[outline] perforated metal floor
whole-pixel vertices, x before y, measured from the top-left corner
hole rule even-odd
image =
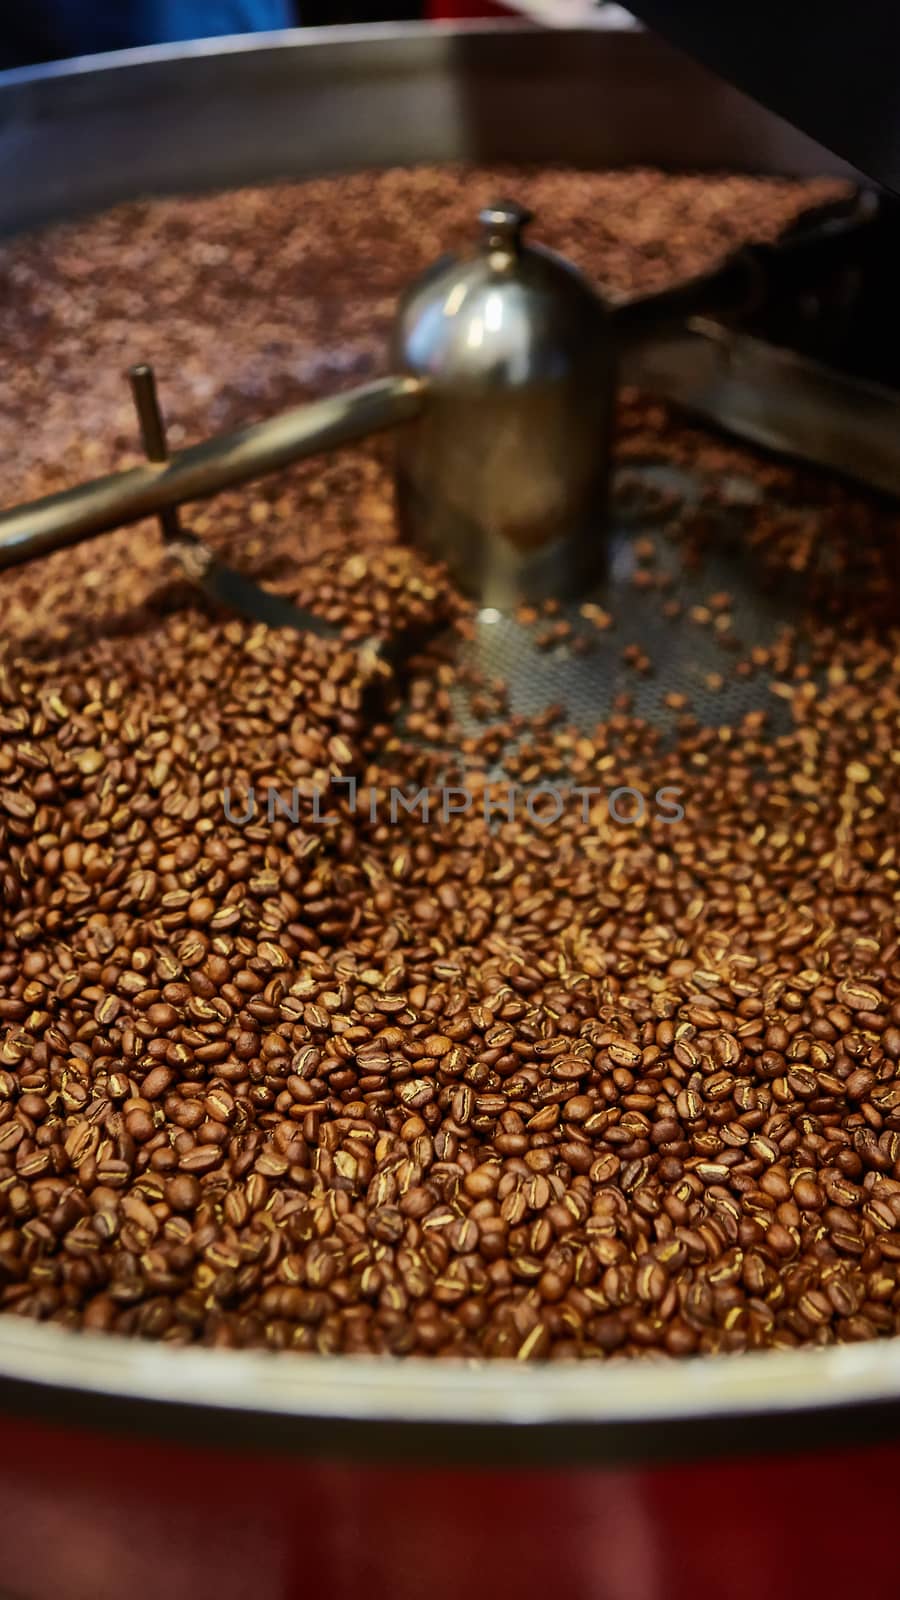
[[[797,586],[768,580],[757,555],[748,545],[746,507],[761,498],[761,488],[750,479],[728,479],[725,505],[713,512],[715,535],[692,570],[671,538],[671,520],[698,501],[707,481],[669,466],[627,469],[628,480],[640,479],[646,490],[672,490],[678,499],[677,511],[668,514],[614,498],[608,542],[609,556],[606,576],[585,600],[598,606],[613,619],[602,631],[584,614],[584,603],[561,605],[558,616],[527,625],[494,611],[480,612],[473,640],[463,647],[463,659],[489,677],[506,680],[511,711],[532,717],[552,704],[561,704],[569,721],[586,732],[612,712],[617,695],[629,694],[631,714],[669,729],[677,713],[664,700],[672,692],[686,697],[686,710],[706,725],[736,724],[748,711],[765,708],[775,727],[787,714],[769,690],[769,674],[761,671],[742,679],[734,668],[756,646],[772,646],[780,630],[796,617]],[[541,649],[536,638],[559,619],[590,641],[590,653],[580,654],[570,640]],[[454,709],[466,733],[485,726],[472,715],[469,694],[457,689]],[[670,588],[634,586],[635,572],[640,568],[669,577]],[[692,620],[691,611],[725,595],[731,598],[705,621]],[[622,657],[630,645],[650,659],[650,669],[643,673]],[[665,615],[665,603],[680,601],[679,616]],[[652,541],[653,557],[640,555]],[[716,617],[731,619],[717,630]]]

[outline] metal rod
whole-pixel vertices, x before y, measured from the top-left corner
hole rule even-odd
[[[893,390],[844,375],[796,352],[696,319],[670,336],[625,351],[622,366],[623,381],[662,398],[740,438],[900,499],[900,403]]]
[[[669,325],[681,323],[689,317],[698,315],[711,316],[743,313],[762,298],[763,273],[749,249],[735,254],[719,268],[666,289],[613,302],[611,308],[617,335],[622,343],[631,344],[655,337]]]
[[[742,317],[809,289],[837,271],[856,266],[877,240],[875,228],[883,210],[878,196],[866,189],[846,199],[804,211],[795,224],[772,242],[747,245],[731,255],[717,268],[671,288],[611,303],[619,339],[626,345],[664,333],[667,327],[694,317]]]
[[[169,458],[165,428],[159,403],[154,371],[150,364],[140,364],[131,368],[128,375],[140,426],[143,445],[149,462],[166,462]],[[177,507],[168,507],[160,512],[158,520],[164,539],[169,543],[180,539],[182,529]]]
[[[300,460],[414,419],[421,411],[428,388],[422,380],[394,375],[337,396],[292,409],[280,416],[185,449],[164,462],[143,465],[16,508],[0,515],[0,570],[188,502],[209,498],[224,490],[272,473]]]

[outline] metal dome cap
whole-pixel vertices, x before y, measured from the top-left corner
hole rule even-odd
[[[513,200],[501,200],[481,210],[481,237],[472,256],[439,260],[403,297],[395,324],[392,357],[400,370],[426,380],[429,401],[418,420],[398,438],[398,510],[407,536],[447,562],[464,587],[492,606],[582,592],[601,568],[615,366],[612,320],[601,299],[577,270],[553,252],[523,242],[532,213]]]

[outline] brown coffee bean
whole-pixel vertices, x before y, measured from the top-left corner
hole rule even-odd
[[[883,1002],[879,991],[871,985],[852,979],[845,979],[836,986],[836,997],[839,1003],[855,1012],[877,1012],[882,1008]]]
[[[175,1075],[173,1071],[163,1066],[157,1066],[152,1069],[143,1080],[141,1084],[141,1093],[144,1099],[152,1102],[160,1099],[174,1081]]]
[[[797,1179],[793,1187],[793,1196],[796,1203],[802,1210],[820,1211],[825,1203],[822,1191],[818,1184],[810,1177],[802,1176]]]
[[[166,1002],[157,1002],[149,1007],[145,1014],[148,1022],[156,1029],[163,1031],[173,1028],[177,1021],[177,1013],[174,1007]]]
[[[615,1065],[632,1069],[640,1065],[641,1059],[641,1048],[635,1043],[625,1039],[615,1039],[607,1047],[610,1059]]]
[[[396,536],[389,471],[368,445],[194,509],[192,527],[268,568],[336,628],[333,640],[273,629],[206,608],[164,550],[114,533],[1,577],[0,732],[0,1310],[166,1342],[331,1354],[522,1359],[677,1358],[893,1335],[900,1228],[900,942],[895,937],[896,530],[886,510],[837,482],[820,490],[793,467],[728,447],[634,393],[619,397],[620,497],[642,521],[629,608],[663,606],[669,631],[699,632],[722,659],[701,664],[717,713],[669,683],[637,712],[621,692],[577,728],[563,703],[529,717],[511,709],[509,689],[463,649],[473,614],[446,574]],[[144,316],[162,350],[177,321],[185,437],[209,432],[209,395],[219,395],[228,427],[254,418],[260,398],[233,381],[267,350],[276,408],[280,350],[322,351],[322,297],[355,309],[341,330],[342,361],[362,370],[378,359],[385,303],[469,218],[471,177],[428,167],[215,197],[162,201],[4,245],[7,276],[18,286],[14,337],[0,328],[14,395],[0,422],[25,494],[126,464],[116,384],[122,326]],[[554,242],[612,293],[637,295],[701,274],[747,240],[772,240],[806,208],[842,196],[841,186],[740,178],[550,170],[527,175]],[[792,625],[740,646],[737,597],[704,588],[699,564],[712,534],[735,516],[761,587],[799,591]],[[574,655],[618,619],[590,604],[575,624],[554,600],[519,614],[542,648]],[[557,781],[586,788],[555,822],[503,804],[486,827],[496,773],[521,791]],[[359,643],[413,632],[424,641],[403,675],[372,688]],[[604,784],[645,796],[641,815],[612,820]],[[647,479],[643,462],[675,465],[691,495]],[[625,670],[647,676],[655,663],[623,635]],[[667,784],[685,813],[670,826],[651,801]],[[72,325],[73,285],[90,300],[91,318]],[[450,772],[465,805],[442,804]],[[247,292],[234,312],[234,262]],[[359,247],[371,217],[378,250]]]

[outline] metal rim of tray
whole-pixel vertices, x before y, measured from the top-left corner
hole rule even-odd
[[[419,23],[316,29],[152,47],[0,74],[0,236],[149,194],[193,192],[346,170],[449,160],[607,166],[653,165],[808,176],[853,173],[847,164],[641,28],[609,25],[567,32],[514,21],[450,26]]]
[[[610,26],[567,35],[513,23],[443,27],[417,24],[318,30],[150,49],[0,74],[0,233],[107,206],[127,197],[422,160],[549,160],[545,117],[513,112],[524,87],[560,119],[553,133],[557,161],[632,165],[655,159],[641,120],[649,111],[668,123],[673,75],[694,116],[674,119],[665,164],[778,171],[800,175],[849,170],[805,138],[638,29]],[[508,1361],[473,1363],[174,1349],[113,1336],[77,1333],[0,1315],[0,1411],[64,1423],[165,1434],[189,1441],[361,1455],[514,1462],[602,1462],[734,1449],[776,1450],[894,1435],[900,1425],[900,1339],[827,1349],[668,1361],[593,1361],[535,1366]],[[400,78],[408,89],[413,118],[378,121]],[[325,102],[347,115],[355,102],[361,119],[352,137],[320,117]],[[594,94],[607,121],[596,138],[589,118]],[[166,113],[148,140],[146,114],[153,105]],[[415,121],[424,97],[432,96],[432,122]],[[183,170],[183,149],[191,149],[192,171]],[[383,137],[366,139],[373,119]]]
[[[900,1424],[900,1339],[828,1348],[669,1360],[603,1360],[537,1365],[507,1360],[477,1362],[172,1348],[111,1335],[72,1332],[11,1316],[0,1316],[0,1415],[19,1414],[63,1425],[159,1435],[184,1442],[381,1460],[579,1465],[752,1451],[770,1454],[895,1438]]]

